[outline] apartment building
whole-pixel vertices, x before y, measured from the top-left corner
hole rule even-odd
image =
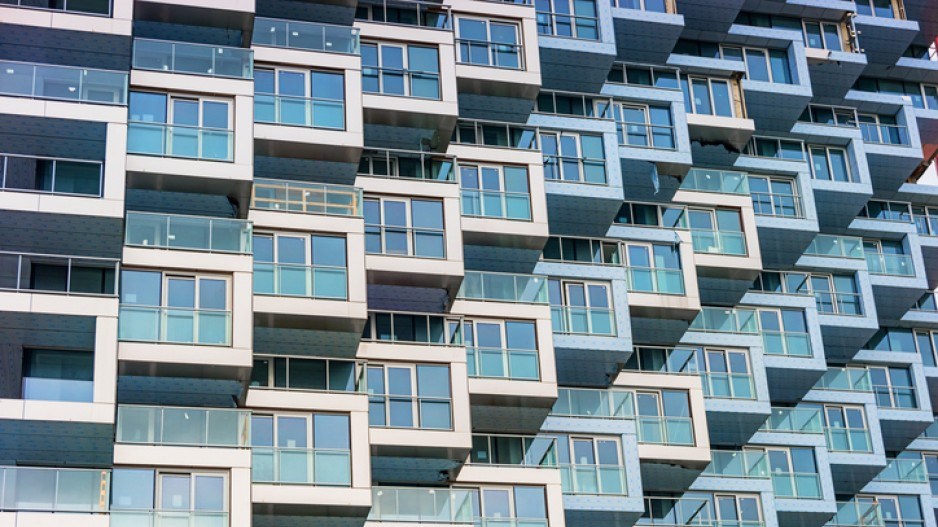
[[[938,2],[918,0],[0,0],[0,527],[632,527],[938,527],[938,187],[918,183],[938,146]]]

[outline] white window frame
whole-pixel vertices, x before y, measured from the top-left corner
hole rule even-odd
[[[685,75],[688,88],[689,101],[692,109],[691,113],[697,115],[708,115],[717,117],[738,118],[737,114],[735,102],[733,95],[734,84],[732,79],[726,78],[715,78],[707,76],[695,75]],[[714,81],[721,83],[725,83],[727,86],[730,104],[731,116],[723,116],[716,113],[713,85]],[[710,113],[702,113],[698,111],[694,96],[694,80],[701,81],[706,81],[708,93],[710,109]]]

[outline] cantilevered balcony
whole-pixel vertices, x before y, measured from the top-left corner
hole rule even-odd
[[[863,51],[871,65],[894,65],[901,55],[908,47],[916,36],[919,30],[918,22],[906,18],[902,0],[892,0],[888,2],[871,2],[860,0],[857,4],[856,16],[853,22],[857,32],[861,34],[861,43]]]
[[[182,0],[136,0],[134,7],[134,18],[147,21],[187,25],[202,25],[231,31],[240,36],[240,40],[243,45],[247,45],[251,39],[251,35],[255,27],[254,15],[255,11],[255,3],[250,0],[237,0],[221,5],[205,0],[200,0],[193,2]]]
[[[111,470],[107,469],[16,466],[0,466],[0,501],[3,505],[3,517],[15,523],[61,522],[73,525],[107,525]]]
[[[678,13],[676,0],[617,0],[612,3],[612,14],[615,32],[615,39],[618,56],[641,62],[664,63],[684,28],[684,16]]]

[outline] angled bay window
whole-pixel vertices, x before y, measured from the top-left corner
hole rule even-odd
[[[545,179],[569,182],[604,185],[607,183],[603,137],[599,135],[591,135],[568,132],[552,132],[543,130],[539,133],[542,153],[544,154],[544,171]]]
[[[517,23],[513,22],[475,18],[459,17],[456,21],[456,42],[458,46],[457,62],[467,64],[519,70],[525,69],[523,57],[523,48],[520,43],[521,39],[521,32],[520,27]]]
[[[256,414],[251,417],[252,479],[256,483],[300,484],[338,486],[351,486],[350,420],[348,415],[338,414],[314,413],[310,414],[268,415]]]
[[[533,321],[473,319],[464,321],[463,333],[467,350],[468,376],[472,377],[487,378],[501,378],[513,380],[538,380],[540,376],[537,350],[536,325]]]
[[[623,253],[626,259],[627,277],[627,283],[629,291],[663,294],[685,294],[679,249],[677,245],[631,242],[625,242]]]
[[[95,161],[5,154],[0,154],[0,190],[97,197],[102,196],[103,182],[103,163]]]
[[[229,346],[231,341],[230,278],[223,276],[123,269],[121,275],[120,306],[118,336],[119,340],[132,341]]]
[[[255,233],[253,237],[254,251],[254,294],[285,296],[294,296],[331,299],[347,299],[347,278],[346,239],[340,236],[287,234],[283,233]]]
[[[396,256],[409,256],[425,258],[445,258],[445,237],[442,200],[434,200],[382,197],[369,197],[364,200],[364,211],[366,242],[366,253]]]
[[[218,98],[185,96],[150,92],[130,92],[127,152],[131,154],[137,154],[221,161],[233,160],[232,101]]]
[[[441,100],[439,52],[437,48],[433,47],[405,44],[375,43],[361,43],[362,72],[362,92],[438,100]]]
[[[516,220],[531,220],[531,200],[527,168],[523,166],[492,166],[459,164],[459,173],[461,192],[462,215],[467,216]]]
[[[547,35],[587,40],[599,40],[599,22],[595,0],[535,0],[538,32]]]
[[[390,364],[386,365],[369,364],[367,378],[369,398],[369,424],[373,427],[432,429],[452,430],[452,408],[449,366],[421,364]]]
[[[756,175],[750,174],[748,178],[749,188],[753,203],[755,215],[800,218],[804,217],[801,199],[797,191],[796,181],[792,178]]]
[[[620,145],[660,149],[674,149],[675,145],[672,119],[670,109],[666,107],[661,107],[616,103],[613,107],[613,113],[616,123],[618,141]]]
[[[684,94],[685,110],[692,114],[711,115],[725,117],[743,117],[737,115],[734,93],[736,86],[734,81],[730,79],[725,79],[695,76],[685,76],[680,79],[681,88]]]
[[[611,284],[607,282],[573,281],[550,279],[547,284],[554,332],[562,334],[578,334],[608,336],[615,336],[615,318],[612,306]]]
[[[329,129],[345,129],[345,93],[343,73],[323,70],[307,70],[259,68],[255,72],[255,122]]]

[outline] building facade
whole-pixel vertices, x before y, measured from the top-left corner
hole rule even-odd
[[[0,527],[418,527],[937,527],[938,487],[938,187],[917,183],[938,146],[938,3],[929,0],[301,0],[0,0]]]

